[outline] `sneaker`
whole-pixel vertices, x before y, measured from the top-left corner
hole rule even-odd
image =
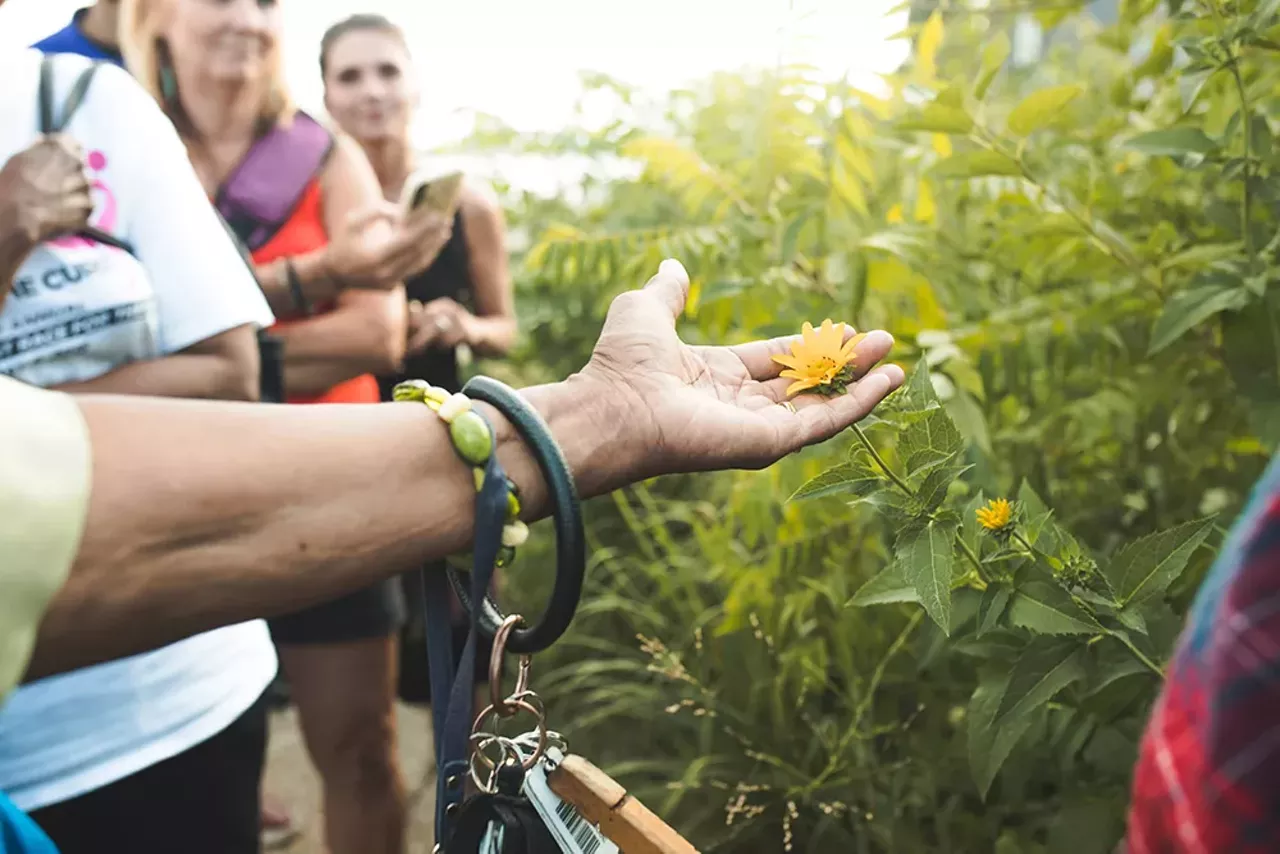
[[[264,851],[280,850],[287,847],[300,836],[301,830],[295,823],[287,807],[269,795],[264,794],[260,814],[260,823],[262,847]]]

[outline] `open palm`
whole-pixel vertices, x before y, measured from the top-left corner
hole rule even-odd
[[[800,448],[827,439],[864,417],[904,379],[898,365],[873,366],[887,355],[894,341],[887,332],[871,332],[856,348],[856,381],[849,386],[848,393],[830,398],[810,394],[797,397],[788,404],[786,394],[790,381],[778,375],[782,368],[771,357],[788,352],[795,336],[728,347],[697,347],[684,344],[675,332],[675,321],[682,312],[688,295],[688,275],[677,261],[666,261],[644,288],[622,294],[614,300],[595,351],[583,374],[602,381],[602,392],[618,397],[629,420],[628,431],[648,438],[640,455],[645,461],[645,475],[676,471],[763,467]]]

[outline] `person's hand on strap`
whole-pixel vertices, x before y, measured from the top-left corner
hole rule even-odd
[[[598,399],[613,401],[601,430],[625,431],[628,446],[626,482],[664,473],[734,468],[761,468],[802,447],[827,439],[864,417],[905,378],[898,365],[874,366],[889,353],[894,339],[885,331],[872,331],[856,347],[856,379],[845,394],[829,398],[808,394],[787,401],[786,391],[791,381],[779,376],[782,367],[771,358],[787,352],[796,336],[724,347],[688,346],[679,339],[674,324],[684,309],[689,287],[688,275],[680,263],[669,259],[644,287],[615,298],[589,364],[579,373],[577,381],[593,387]]]
[[[12,232],[19,234],[32,245],[56,236],[72,233],[86,225],[93,208],[89,181],[85,171],[83,153],[74,139],[61,134],[43,136],[29,147],[12,156],[0,169],[0,222],[7,236]]]

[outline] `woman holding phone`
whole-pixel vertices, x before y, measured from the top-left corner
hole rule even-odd
[[[257,0],[124,0],[120,41],[129,67],[176,126],[206,192],[250,253],[263,288],[281,320],[273,330],[283,340],[285,398],[290,403],[378,403],[377,375],[400,370],[405,352],[407,313],[402,281],[428,268],[449,236],[448,219],[426,210],[405,216],[384,200],[376,176],[358,145],[293,107],[282,75],[282,4]],[[404,848],[405,794],[397,757],[394,708],[397,638],[404,619],[403,592],[393,579],[269,622],[308,750],[323,782],[326,841],[332,854],[399,854]]]
[[[378,377],[383,400],[390,400],[393,386],[405,378],[419,378],[453,391],[460,390],[459,352],[463,345],[479,355],[498,356],[508,353],[517,332],[503,214],[492,194],[454,174],[423,183],[418,177],[410,129],[418,92],[403,31],[381,15],[360,14],[333,25],[322,38],[320,61],[327,110],[340,127],[360,143],[378,175],[385,198],[409,208],[432,207],[451,215],[452,233],[430,268],[405,280],[409,322],[404,370]],[[416,574],[404,576],[410,614],[401,645],[400,696],[408,702],[430,702],[425,656],[424,625]],[[455,651],[461,651],[465,630],[461,609],[454,601]],[[477,685],[487,682],[487,648],[477,655]]]

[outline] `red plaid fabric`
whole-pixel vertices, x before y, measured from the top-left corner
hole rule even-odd
[[[1198,595],[1165,684],[1144,734],[1135,774],[1125,850],[1129,854],[1268,854],[1280,851],[1280,460],[1277,456],[1256,488],[1248,508],[1238,521]]]

